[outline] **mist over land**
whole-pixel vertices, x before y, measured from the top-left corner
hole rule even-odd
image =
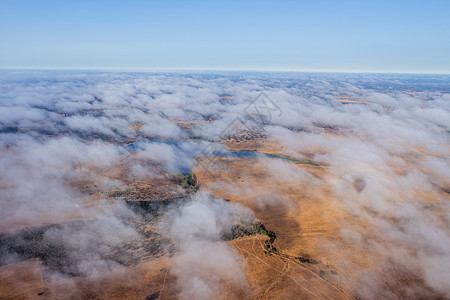
[[[446,75],[390,74],[197,72],[157,73],[61,71],[0,71],[0,298],[95,299],[125,298],[129,299],[300,298],[363,299],[450,298],[450,236],[449,191],[450,77]]]

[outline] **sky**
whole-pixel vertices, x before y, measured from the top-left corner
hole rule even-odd
[[[193,70],[256,70],[279,71],[438,73],[450,73],[450,1],[234,1],[83,1],[56,1],[0,0],[0,68],[91,69]]]

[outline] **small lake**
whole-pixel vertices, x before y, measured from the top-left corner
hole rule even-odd
[[[194,143],[200,143],[200,140],[147,140],[145,141],[140,141],[124,146],[124,150],[129,151],[136,151],[145,149],[145,145],[154,144],[164,144],[172,146],[175,148],[179,155],[186,156],[193,161],[198,155],[207,155],[201,151],[201,148],[191,147],[187,145]],[[319,163],[307,160],[294,158],[286,156],[260,152],[249,150],[242,150],[240,151],[232,151],[228,152],[224,151],[219,151],[208,153],[208,155],[226,158],[274,158],[288,160],[293,161],[298,163],[302,163],[316,165],[322,165]],[[189,172],[189,167],[185,166],[181,172],[185,173]]]
[[[265,157],[274,158],[289,159],[289,157],[285,157],[272,154],[259,152],[255,151],[245,150],[241,150],[243,151],[235,151],[223,153],[214,153],[215,156],[223,157],[236,158],[252,158]]]
[[[154,143],[164,144],[174,146],[178,148],[180,148],[183,144],[192,143],[197,143],[200,141],[194,140],[149,140],[145,141],[138,141],[134,143],[130,144],[124,146],[124,150],[129,151],[145,150],[145,145],[146,145]]]

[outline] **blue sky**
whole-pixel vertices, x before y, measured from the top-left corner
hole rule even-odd
[[[66,68],[111,69],[174,69],[314,71],[450,73],[450,1],[218,1],[82,1],[46,1],[0,0],[0,68]]]

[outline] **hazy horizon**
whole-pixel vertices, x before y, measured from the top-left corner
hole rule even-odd
[[[25,68],[27,67],[19,68],[14,68],[0,67],[0,71],[68,71],[81,72],[81,71],[96,72],[150,72],[148,73],[157,72],[167,73],[174,72],[174,73],[181,72],[202,72],[213,73],[226,72],[249,73],[308,73],[315,74],[319,73],[326,74],[380,74],[393,75],[397,74],[402,75],[450,75],[450,72],[435,72],[411,72],[367,71],[321,71],[305,70],[307,71],[299,70],[286,70],[252,69],[179,69],[173,68],[175,69],[166,68],[168,69],[136,68]]]

